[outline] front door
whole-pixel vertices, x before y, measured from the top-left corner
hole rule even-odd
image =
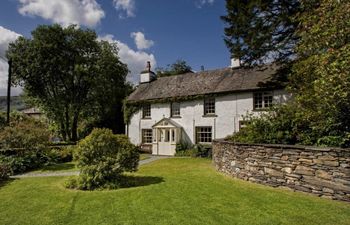
[[[171,129],[163,128],[161,129],[159,129],[159,133],[158,148],[158,154],[161,155],[174,155],[174,153],[172,149],[171,143],[171,139],[170,132],[171,134]]]

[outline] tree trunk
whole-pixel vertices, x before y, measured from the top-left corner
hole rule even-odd
[[[73,118],[71,132],[71,141],[76,142],[77,140],[77,135],[78,121],[79,113],[75,113]]]

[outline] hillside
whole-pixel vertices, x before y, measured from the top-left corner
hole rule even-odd
[[[24,109],[27,108],[26,105],[20,96],[12,96],[11,99],[11,110],[17,110],[19,111]],[[5,96],[0,96],[0,111],[6,111],[7,105],[7,97]]]

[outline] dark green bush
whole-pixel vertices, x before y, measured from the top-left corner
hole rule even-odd
[[[139,158],[138,148],[130,143],[129,139],[124,135],[114,135],[111,130],[105,129],[94,129],[87,137],[78,143],[74,156],[78,163],[78,167],[80,168],[80,176],[75,180],[70,179],[65,185],[70,188],[75,188],[84,190],[103,189],[105,188],[112,189],[120,187],[123,174],[123,172],[132,172],[137,170]]]
[[[249,115],[244,119],[248,121],[246,127],[242,128],[239,132],[228,138],[229,139],[236,142],[249,143],[283,144],[288,144],[292,145],[296,144],[305,145],[310,145],[333,146],[344,147],[349,146],[350,139],[350,135],[346,133],[335,133],[326,127],[321,128],[313,126],[303,113],[301,113],[297,106],[292,103],[273,108],[270,111],[262,113],[259,117]]]
[[[198,144],[194,145],[179,143],[181,144],[178,144],[177,143],[175,156],[184,157],[206,157],[210,158],[211,156],[211,145],[206,145]]]
[[[8,166],[11,174],[14,174],[37,168],[57,158],[51,151],[46,148],[48,143],[50,134],[45,124],[35,119],[29,117],[20,113],[11,113],[11,122],[10,126],[4,127],[0,132],[0,145],[2,150],[0,150],[0,163]]]

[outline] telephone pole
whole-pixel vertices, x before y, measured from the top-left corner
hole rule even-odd
[[[8,61],[8,80],[7,97],[7,119],[6,121],[7,125],[10,125],[10,108],[11,88],[11,84],[12,68],[12,61],[10,58]]]

